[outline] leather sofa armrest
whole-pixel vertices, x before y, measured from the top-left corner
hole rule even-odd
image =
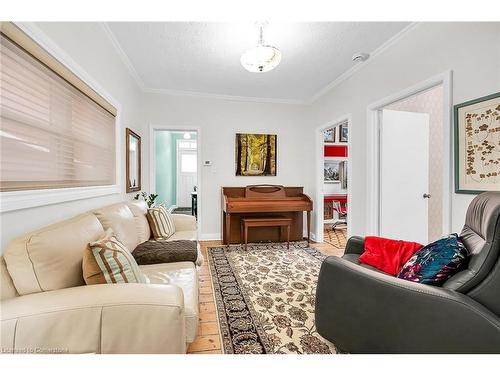
[[[172,214],[176,231],[196,231],[197,228],[196,219],[194,216],[182,214]]]
[[[363,254],[364,250],[364,238],[359,236],[353,236],[348,239],[346,246],[345,253],[346,254]]]
[[[365,268],[338,257],[329,257],[323,262],[320,272],[316,296],[316,323],[318,332],[324,337],[339,346],[343,350],[355,353],[500,353],[500,318],[468,296],[448,289],[421,284],[400,279]]]
[[[3,352],[36,353],[161,353],[186,353],[186,342],[183,293],[181,289],[174,285],[132,284],[101,284],[70,288],[21,296],[2,301],[1,306],[1,327],[2,331],[1,346]]]

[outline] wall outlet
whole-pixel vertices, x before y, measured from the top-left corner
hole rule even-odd
[[[210,160],[205,160],[203,163],[204,166],[210,166],[212,165],[212,161]]]

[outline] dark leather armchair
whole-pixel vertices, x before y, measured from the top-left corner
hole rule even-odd
[[[319,334],[336,345],[339,350],[352,353],[500,353],[500,192],[486,192],[475,197],[468,209],[464,226],[460,235],[466,246],[472,254],[467,268],[454,275],[441,287],[430,286],[399,279],[381,272],[369,266],[359,263],[358,258],[364,252],[363,237],[350,237],[344,257],[329,257],[323,262],[320,272],[316,295],[316,326]]]

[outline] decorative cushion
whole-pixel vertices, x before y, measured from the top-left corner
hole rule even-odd
[[[161,241],[151,240],[140,244],[135,248],[132,254],[139,265],[166,263],[189,261],[195,263],[197,260],[198,255],[197,242],[195,241],[182,240],[176,241]]]
[[[364,252],[359,258],[359,262],[367,264],[391,275],[395,276],[399,273],[403,266],[411,257],[417,251],[424,246],[418,243],[372,236],[366,236],[364,243]]]
[[[171,214],[163,205],[158,207],[148,209],[147,216],[148,221],[155,240],[163,240],[168,239],[171,235],[175,233],[175,225]]]
[[[131,283],[147,283],[146,279],[140,270],[134,258],[128,249],[121,243],[116,238],[112,231],[108,228],[104,237],[97,241],[90,242],[88,248],[84,253],[82,267],[85,281],[88,285],[92,284]]]
[[[467,264],[469,257],[469,252],[456,233],[438,240],[426,246],[415,253],[402,268],[397,277],[403,279],[420,283],[438,286],[441,285],[454,274],[462,269]]]

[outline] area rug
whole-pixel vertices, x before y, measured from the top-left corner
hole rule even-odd
[[[208,256],[224,352],[230,354],[325,354],[336,353],[336,347],[324,339],[317,333],[314,318],[315,293],[320,266],[325,256],[318,251],[308,247],[306,241],[290,243],[290,249],[279,243],[257,244],[249,245],[246,251],[240,246],[225,246],[208,248]]]
[[[347,241],[347,227],[338,227],[335,229],[331,229],[331,224],[327,225],[325,223],[324,236],[324,241],[330,244],[338,249],[345,249]]]

